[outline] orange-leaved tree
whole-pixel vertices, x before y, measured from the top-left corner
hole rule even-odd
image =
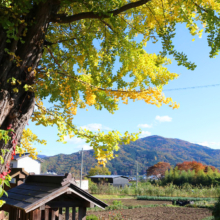
[[[169,163],[165,162],[158,162],[158,163],[148,168],[146,172],[147,172],[147,176],[155,175],[156,177],[157,175],[164,176],[167,169],[168,171],[171,167],[171,165]]]
[[[196,161],[185,161],[182,163],[177,163],[176,166],[177,167],[179,168],[177,169],[182,171],[183,170],[187,171],[190,170],[195,170],[196,174],[199,170],[204,170],[205,166],[203,164]]]
[[[182,171],[183,170],[187,171],[190,170],[195,170],[196,173],[199,173],[197,172],[201,170],[204,171],[206,174],[210,168],[213,171],[217,170],[215,169],[219,170],[216,167],[212,166],[205,165],[199,162],[195,161],[185,161],[182,163],[178,163],[177,162],[176,167],[178,167],[178,170]]]

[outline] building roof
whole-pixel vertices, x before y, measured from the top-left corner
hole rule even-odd
[[[25,183],[18,186],[7,191],[8,196],[4,195],[1,199],[5,201],[7,205],[15,207],[22,209],[27,213],[45,204],[50,204],[49,202],[54,199],[58,197],[67,193],[69,198],[72,198],[72,202],[79,201],[83,202],[84,201],[91,203],[103,209],[108,206],[108,205],[75,185],[74,180],[70,174],[63,176],[58,175],[54,176],[42,175],[29,175],[27,178]],[[4,206],[3,209],[4,211]]]
[[[128,180],[128,177],[121,175],[94,175],[96,176],[91,176],[88,178],[119,178],[117,177],[127,178]]]
[[[10,174],[11,178],[13,178],[21,174],[26,175],[24,176],[28,176],[30,174],[23,169],[25,168],[11,168],[11,170]]]
[[[15,155],[13,160],[17,160],[15,161],[22,159],[26,157],[29,157],[30,153],[25,153],[20,156],[20,154],[17,154]],[[41,158],[37,157],[37,159],[41,164],[43,161]]]

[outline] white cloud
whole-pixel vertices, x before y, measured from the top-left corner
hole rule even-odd
[[[205,146],[209,146],[209,143],[205,141],[205,142],[196,143],[199,145]]]
[[[155,119],[160,122],[171,122],[172,120],[172,118],[168,116],[156,116],[156,118]]]
[[[80,127],[83,129],[87,129],[92,131],[105,130],[113,130],[111,128],[101,125],[103,124],[94,123],[92,124],[85,125]]]
[[[78,147],[80,151],[83,147],[83,150],[89,150],[93,149],[91,146],[87,144],[84,144],[77,147],[77,149]]]
[[[140,138],[146,137],[151,135],[151,132],[147,131],[142,131],[140,135]]]
[[[66,136],[64,139],[67,143],[72,144],[73,148],[74,148],[74,152],[77,151],[81,150],[83,147],[83,150],[89,150],[93,148],[91,147],[87,144],[86,145],[85,140],[77,137],[69,138],[69,136]]]
[[[69,136],[65,136],[64,139],[65,141],[70,143],[70,142],[74,144],[81,144],[86,142],[82,139],[77,137],[70,138]]]
[[[209,147],[215,149],[220,149],[220,142],[210,142],[206,141],[202,142],[196,143],[200,145]]]
[[[143,124],[138,124],[137,127],[142,128],[151,128],[152,126],[153,125]]]

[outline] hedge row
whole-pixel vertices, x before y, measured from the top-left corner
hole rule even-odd
[[[195,201],[214,201],[217,199],[213,198],[203,198],[187,197],[165,197],[149,196],[137,196],[137,200],[152,200],[167,201],[177,201],[175,200],[184,201],[188,201],[186,200]]]

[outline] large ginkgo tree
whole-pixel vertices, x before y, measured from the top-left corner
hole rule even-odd
[[[87,106],[93,106],[98,110],[105,108],[111,113],[117,110],[121,99],[126,105],[129,100],[143,100],[148,104],[159,106],[166,104],[173,108],[179,107],[171,98],[166,98],[162,92],[163,86],[179,76],[175,73],[170,73],[166,66],[172,62],[165,56],[169,54],[178,64],[192,70],[196,67],[194,63],[190,62],[182,51],[176,51],[172,41],[175,35],[175,26],[179,23],[185,23],[191,34],[201,36],[203,29],[208,33],[208,43],[211,48],[210,56],[214,57],[218,53],[220,40],[219,29],[220,24],[219,15],[220,5],[219,1],[209,0],[74,0],[0,0],[0,149],[0,175],[1,181],[7,183],[9,163],[18,146],[29,152],[35,158],[35,152],[30,143],[34,141],[45,143],[29,130],[24,129],[30,119],[38,125],[50,126],[55,124],[58,129],[58,140],[63,141],[65,136],[85,138],[87,142],[94,148],[95,156],[101,164],[114,157],[114,153],[120,143],[126,143],[137,139],[137,134],[126,133],[122,135],[117,131],[106,133],[83,130],[74,125],[74,119],[78,108],[87,108]],[[157,54],[148,54],[144,48],[149,40],[156,43],[159,39],[162,43],[161,53]],[[42,104],[45,99],[51,104],[49,109]],[[117,62],[120,62],[120,67],[116,71],[112,70]],[[135,40],[139,34],[139,42]]]

